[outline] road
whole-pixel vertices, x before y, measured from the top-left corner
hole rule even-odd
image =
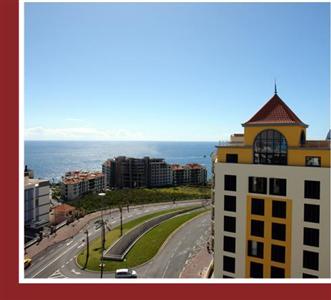
[[[61,278],[99,278],[99,272],[89,272],[81,270],[75,263],[75,259],[79,252],[86,246],[84,241],[86,236],[82,230],[74,237],[50,247],[44,251],[36,255],[31,266],[25,270],[25,278],[52,278],[56,279]],[[204,226],[199,225],[197,221],[193,221],[188,223],[187,227],[191,228],[191,233],[187,232],[186,235],[189,233],[192,237],[184,239],[183,246],[177,247],[172,259],[186,263],[179,259],[177,255],[185,257],[184,251],[189,255],[189,249],[192,249],[195,243],[198,243],[200,237],[205,227],[209,226],[209,222],[203,221]],[[163,210],[174,208],[173,204],[161,204],[153,206],[148,206],[136,208],[131,208],[129,212],[123,210],[123,221],[126,222],[144,215]],[[137,273],[142,272],[143,277],[154,277],[161,275],[161,261],[159,257],[162,256],[163,251],[156,257],[155,266],[152,261]],[[112,227],[119,225],[120,219],[120,213],[116,212],[104,217],[110,223]],[[100,228],[96,229],[93,221],[88,226],[89,236],[90,242],[100,235]],[[185,202],[174,205],[177,207],[192,205],[192,202]],[[170,262],[165,275],[169,274],[174,268]],[[113,278],[113,273],[104,273],[104,278]],[[204,216],[203,220],[209,220],[209,214],[208,217]],[[179,274],[179,267],[174,274]],[[173,236],[176,240],[177,233]],[[200,230],[195,230],[196,226]],[[172,242],[173,238],[168,243]],[[155,276],[153,274],[155,269]],[[179,230],[179,233],[183,230]]]
[[[140,277],[145,278],[179,278],[182,271],[185,266],[190,259],[201,250],[202,247],[205,247],[210,235],[210,214],[207,213],[194,219],[186,224],[178,230],[175,233],[156,256],[149,263],[139,268],[135,268]]]

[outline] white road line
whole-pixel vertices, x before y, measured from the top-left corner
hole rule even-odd
[[[65,245],[68,246],[73,243],[73,240],[72,240]]]
[[[85,246],[85,243],[84,243],[80,245],[76,248],[79,249]]]
[[[70,270],[73,271],[71,272],[77,275],[80,275],[81,273],[76,271],[75,269]]]
[[[37,276],[38,275],[52,264],[57,260],[60,258],[75,247],[76,247],[78,243],[75,243],[74,245],[70,247],[60,255],[58,256],[54,259],[48,264],[45,266],[40,270],[33,276],[31,277],[33,278]]]
[[[58,269],[57,271],[55,271],[52,275],[51,274],[49,278],[68,278],[62,274]]]

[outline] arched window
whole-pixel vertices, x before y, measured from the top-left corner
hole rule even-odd
[[[264,130],[256,136],[254,143],[254,164],[264,164],[283,165],[287,165],[287,142],[285,138],[282,134],[277,131],[273,130]]]

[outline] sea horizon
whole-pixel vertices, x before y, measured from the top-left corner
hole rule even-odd
[[[47,179],[56,182],[60,181],[65,172],[76,170],[97,171],[101,171],[103,162],[110,158],[118,156],[124,156],[141,158],[145,156],[164,159],[168,164],[179,163],[177,164],[198,163],[206,167],[209,179],[211,176],[211,160],[210,155],[216,148],[218,142],[212,141],[130,141],[88,140],[24,140],[24,164],[34,171],[35,178]]]

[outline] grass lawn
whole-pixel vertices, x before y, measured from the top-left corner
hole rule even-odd
[[[148,188],[127,189],[115,190],[106,193],[106,196],[102,197],[95,194],[87,194],[80,199],[68,202],[70,204],[82,210],[86,213],[98,210],[102,208],[118,207],[119,205],[126,206],[127,204],[132,205],[160,202],[167,202],[183,200],[202,199],[209,199],[211,195],[211,191],[209,186],[181,186],[177,187],[159,188],[146,189]]]
[[[89,251],[90,252],[89,256],[89,260],[87,265],[87,269],[92,270],[99,270],[100,259],[101,255],[101,238],[99,237],[90,242]],[[123,224],[123,235],[129,230],[133,228],[139,224],[144,222],[157,216],[176,211],[180,210],[184,210],[193,206],[184,207],[165,210],[146,215]],[[105,247],[106,249],[117,240],[120,236],[120,227],[118,226],[106,233],[106,238]],[[86,258],[86,248],[77,256],[77,261],[80,266],[84,266]],[[114,263],[109,261],[105,261],[106,265],[105,270],[114,270],[110,267]],[[134,246],[130,252],[133,250]],[[118,267],[114,267],[115,269]]]

